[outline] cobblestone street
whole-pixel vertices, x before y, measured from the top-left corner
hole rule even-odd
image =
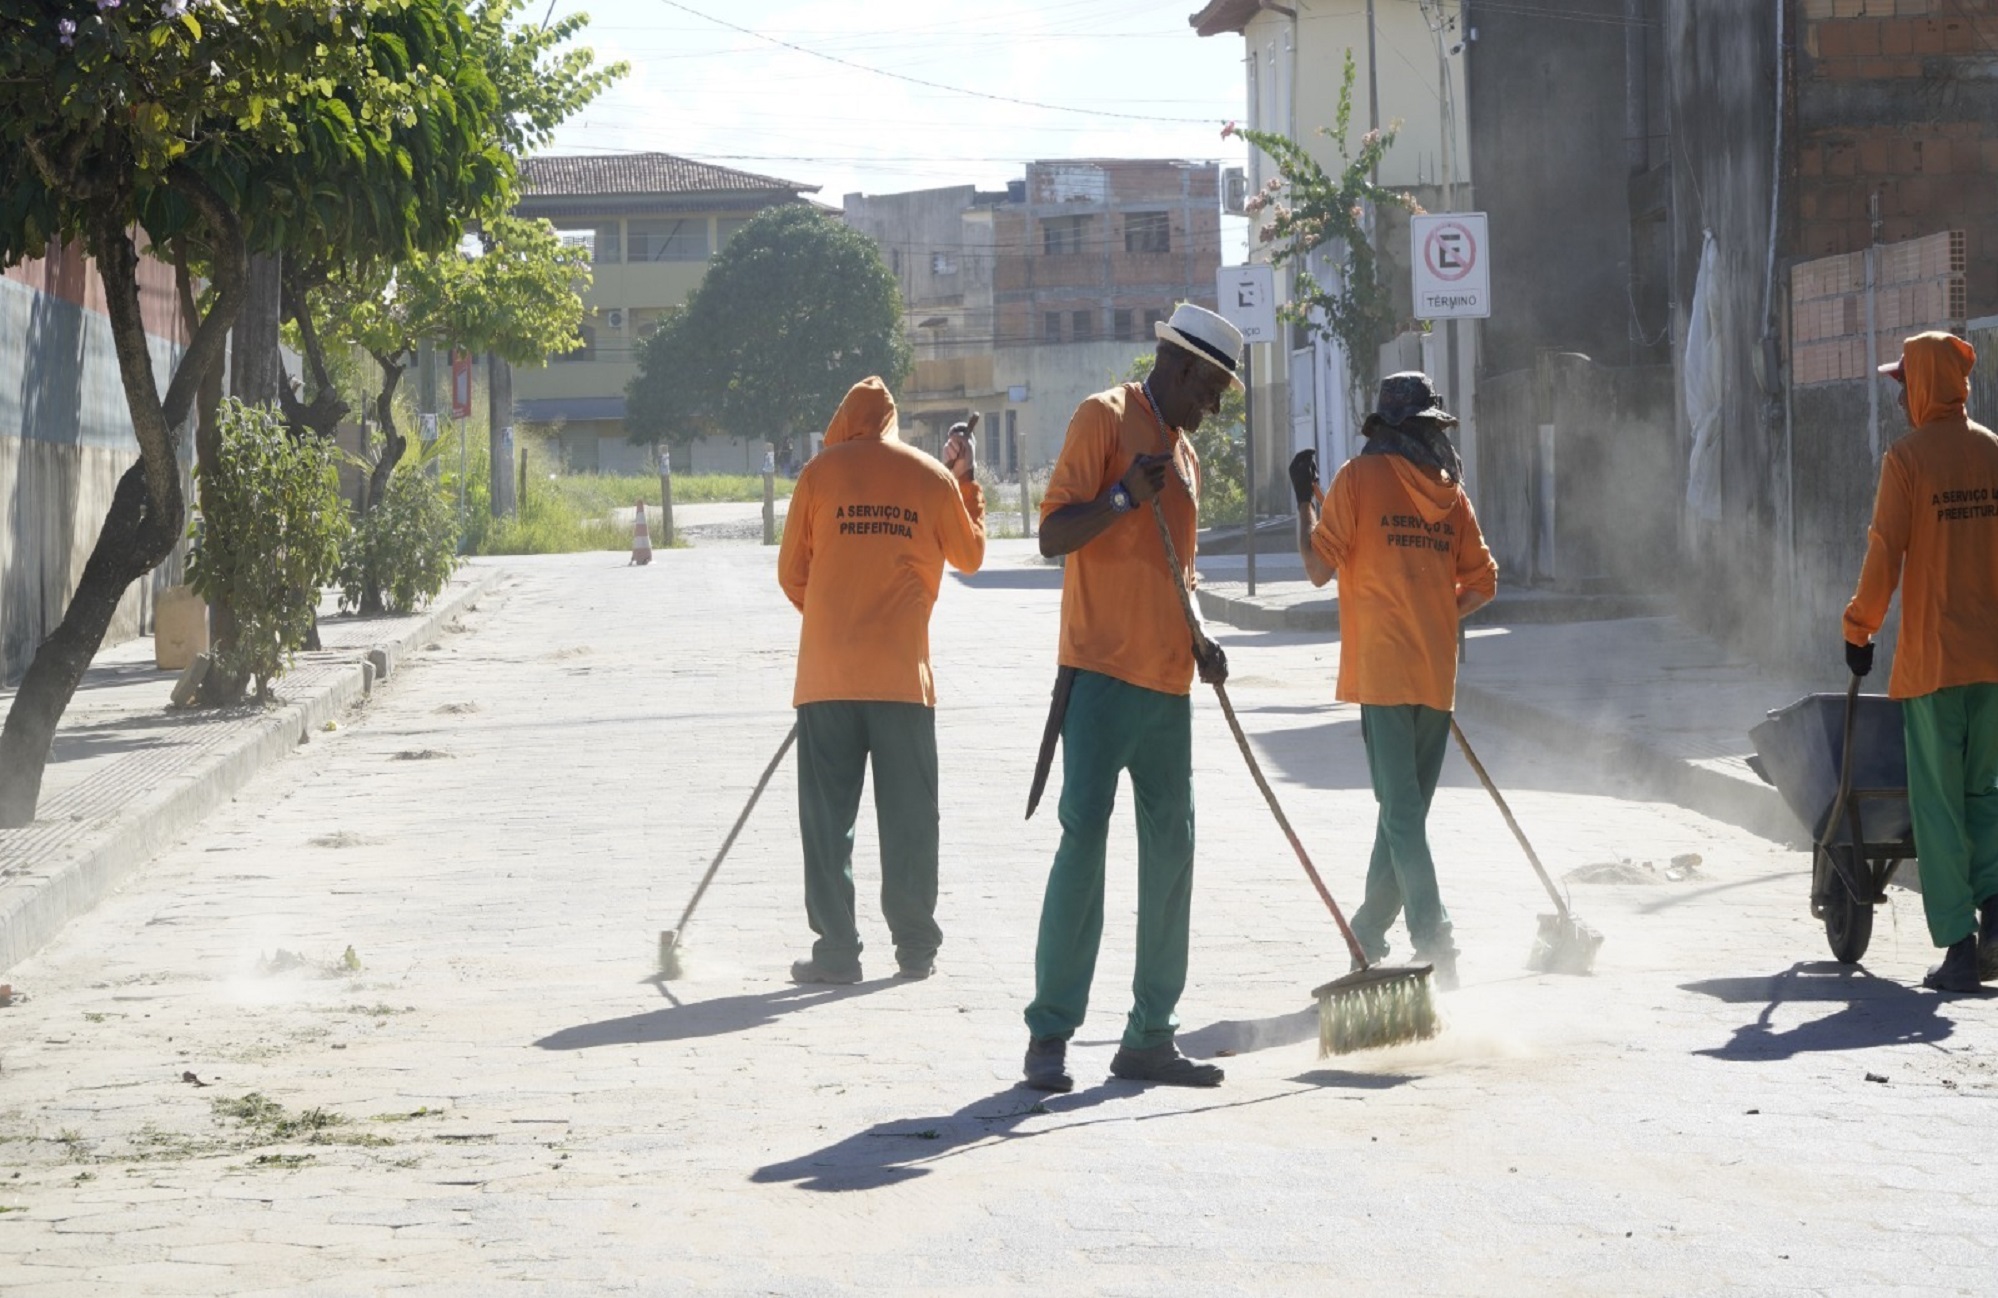
[[[1425,1045],[1321,1061],[1309,989],[1347,967],[1338,937],[1261,802],[1205,687],[1194,697],[1199,856],[1182,1046],[1229,1069],[1220,1091],[1149,1090],[1105,1079],[1128,999],[1135,890],[1128,796],[1111,835],[1109,914],[1091,1017],[1071,1053],[1079,1089],[1059,1098],[1016,1089],[1040,892],[1059,832],[1052,807],[1020,819],[1053,671],[1059,572],[1006,541],[975,578],[947,578],[934,625],[945,844],[938,978],[899,983],[879,913],[871,802],[864,803],[855,856],[868,980],[853,989],[794,988],[788,963],[809,951],[788,758],[688,929],[685,980],[658,982],[654,952],[787,729],[797,617],[776,588],[773,551],[748,545],[663,551],[644,569],[608,553],[511,562],[473,610],[348,713],[6,976],[25,998],[0,1011],[0,1291],[14,1298],[120,1293],[800,1294],[1953,1294],[1991,1291],[1998,1190],[1985,1150],[1998,1108],[1998,1004],[1910,990],[1932,958],[1917,896],[1894,890],[1863,972],[1834,966],[1807,907],[1807,854],[1649,797],[1646,789],[1465,721],[1482,756],[1580,914],[1608,935],[1594,978],[1535,976],[1522,967],[1545,898],[1471,771],[1452,753],[1431,827],[1464,956],[1444,1035]],[[1290,814],[1342,902],[1357,903],[1375,816],[1354,709],[1331,703],[1338,644],[1326,634],[1221,630],[1238,706]]]

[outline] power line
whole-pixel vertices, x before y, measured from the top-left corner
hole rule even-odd
[[[676,0],[657,0],[661,4],[779,47],[848,68],[893,80],[995,102],[1011,104],[1044,110],[1115,119],[1194,124],[1207,124],[1221,119],[1163,117],[1061,105],[996,94],[910,76],[860,63],[768,35],[695,9]]]

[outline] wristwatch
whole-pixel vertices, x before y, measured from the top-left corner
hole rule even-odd
[[[1135,507],[1135,503],[1129,491],[1120,481],[1112,487],[1110,494],[1110,501],[1113,512],[1120,515],[1130,512]]]

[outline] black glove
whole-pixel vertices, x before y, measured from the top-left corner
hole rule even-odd
[[[1848,641],[1844,644],[1845,660],[1853,676],[1863,678],[1869,674],[1873,667],[1876,645],[1871,642],[1864,644],[1855,644]]]
[[[1316,450],[1308,448],[1297,453],[1290,462],[1288,471],[1297,502],[1300,507],[1313,501],[1318,484],[1318,476]]]
[[[1218,645],[1210,640],[1205,643],[1204,652],[1202,643],[1196,639],[1193,649],[1200,678],[1206,683],[1214,685],[1225,685],[1229,672],[1225,651]]]

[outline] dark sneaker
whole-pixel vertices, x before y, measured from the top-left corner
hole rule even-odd
[[[1058,1037],[1031,1039],[1025,1057],[1023,1070],[1024,1084],[1033,1089],[1053,1092],[1066,1093],[1073,1089],[1073,1079],[1066,1069],[1065,1060],[1066,1040]]]
[[[1979,961],[1978,940],[1974,936],[1965,938],[1948,947],[1943,962],[1927,973],[1922,982],[1925,987],[1942,992],[1973,993],[1981,990],[1978,974]]]
[[[927,979],[935,974],[935,961],[926,960],[921,962],[900,964],[894,977],[898,979],[914,981]]]
[[[790,970],[793,983],[807,985],[818,984],[841,985],[853,985],[862,981],[862,972],[858,963],[848,969],[831,969],[821,966],[811,959],[794,961]]]
[[[1137,1049],[1126,1046],[1120,1048],[1111,1065],[1111,1074],[1121,1079],[1139,1082],[1194,1087],[1217,1087],[1224,1081],[1225,1071],[1216,1065],[1198,1063],[1180,1054],[1172,1041],[1155,1047]]]
[[[1998,897],[1985,901],[1981,909],[1981,920],[1978,947],[1978,975],[1981,981],[1988,982],[1998,981]]]

